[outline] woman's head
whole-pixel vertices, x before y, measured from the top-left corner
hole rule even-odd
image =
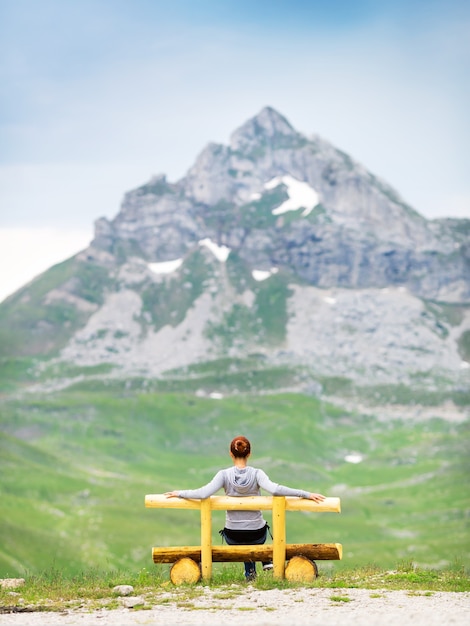
[[[251,445],[248,439],[242,436],[238,436],[233,439],[230,445],[230,451],[232,455],[236,458],[245,458],[249,456],[251,452]]]

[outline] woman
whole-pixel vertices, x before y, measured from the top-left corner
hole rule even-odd
[[[227,496],[260,496],[260,488],[275,496],[296,496],[321,502],[325,499],[323,495],[302,490],[294,489],[272,482],[263,470],[248,466],[248,459],[251,453],[251,445],[248,439],[242,436],[238,436],[233,439],[230,445],[230,454],[234,466],[219,471],[209,483],[198,489],[165,492],[166,497],[178,497],[188,499],[206,499],[223,487]],[[244,545],[265,544],[268,528],[261,511],[255,511],[227,510],[225,528],[220,532],[229,545]],[[245,563],[245,576],[248,581],[256,578],[256,563],[251,561]],[[263,570],[272,569],[272,563],[263,563]]]

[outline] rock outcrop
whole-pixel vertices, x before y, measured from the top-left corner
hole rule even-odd
[[[411,208],[392,187],[320,137],[302,135],[278,112],[267,107],[232,133],[229,145],[208,144],[184,178],[172,184],[161,174],[126,194],[116,218],[96,220],[94,240],[89,248],[26,286],[3,304],[0,337],[12,355],[42,354],[85,367],[107,364],[115,368],[114,375],[160,377],[209,361],[241,362],[256,356],[259,367],[290,368],[298,374],[299,385],[310,385],[312,376],[340,376],[364,383],[397,383],[429,379],[447,385],[461,385],[468,373],[470,350],[470,220],[427,220]]]

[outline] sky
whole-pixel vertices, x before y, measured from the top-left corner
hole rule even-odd
[[[47,268],[86,247],[92,238],[94,221],[103,216],[112,219],[118,213],[124,193],[147,182],[153,176],[164,172],[171,183],[183,177],[208,142],[228,143],[231,133],[265,106],[276,108],[301,133],[320,135],[393,186],[406,201],[427,218],[470,217],[469,135],[470,85],[470,3],[466,0],[268,0],[0,0],[0,301]]]

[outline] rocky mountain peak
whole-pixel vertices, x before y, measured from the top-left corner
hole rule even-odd
[[[266,107],[261,110],[259,114],[249,120],[232,133],[230,140],[230,148],[234,151],[239,151],[244,152],[255,144],[266,143],[271,143],[277,139],[284,137],[295,137],[299,134],[284,117],[274,109],[270,107]]]
[[[393,188],[325,140],[311,139],[295,130],[287,120],[273,108],[266,107],[234,131],[229,145],[210,143],[204,148],[185,177],[172,185],[163,175],[156,176],[146,184],[126,194],[119,213],[113,221],[98,220],[93,246],[110,254],[119,249],[122,257],[137,255],[150,262],[164,262],[185,257],[205,238],[225,244],[249,266],[257,269],[282,268],[303,281],[322,288],[339,286],[347,288],[405,286],[421,297],[446,301],[466,301],[470,292],[467,255],[454,233],[459,229],[444,224],[435,226],[408,206]]]
[[[202,152],[186,176],[172,184],[161,174],[125,194],[121,209],[113,220],[97,220],[94,240],[88,249],[12,297],[0,317],[0,343],[14,354],[59,354],[62,360],[85,368],[110,364],[123,374],[156,377],[175,369],[197,366],[208,360],[229,362],[229,369],[257,358],[257,367],[286,371],[293,384],[302,386],[312,377],[329,375],[359,380],[401,383],[429,372],[439,380],[460,381],[470,369],[469,339],[470,333],[470,221],[430,222],[410,208],[393,188],[329,143],[301,135],[275,110],[268,106],[233,133],[230,145],[211,143]]]

